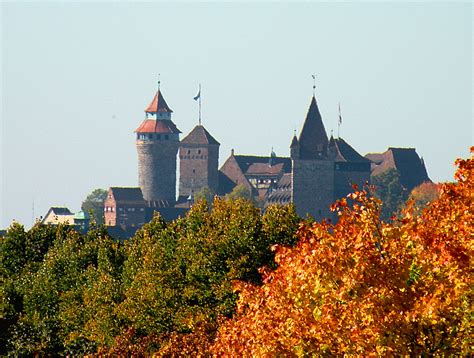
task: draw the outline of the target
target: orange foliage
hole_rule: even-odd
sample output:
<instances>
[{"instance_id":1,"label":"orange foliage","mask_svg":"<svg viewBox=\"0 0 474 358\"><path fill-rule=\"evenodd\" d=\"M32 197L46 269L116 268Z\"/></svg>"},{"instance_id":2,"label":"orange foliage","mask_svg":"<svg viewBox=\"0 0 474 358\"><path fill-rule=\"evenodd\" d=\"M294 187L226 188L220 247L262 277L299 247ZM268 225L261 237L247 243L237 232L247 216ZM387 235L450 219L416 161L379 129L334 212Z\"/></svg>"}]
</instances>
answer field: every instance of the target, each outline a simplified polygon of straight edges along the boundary
<instances>
[{"instance_id":1,"label":"orange foliage","mask_svg":"<svg viewBox=\"0 0 474 358\"><path fill-rule=\"evenodd\" d=\"M372 355L471 354L471 334L472 270L474 206L474 159L457 160L456 184L443 184L439 200L435 201L419 216L414 214L413 207L406 208L400 220L390 224L379 221L380 202L366 191L358 191L348 196L355 205L349 206L345 198L334 205L340 217L337 224L315 223L310 227L302 225L299 231L300 243L294 248L275 246L278 268L266 274L264 286L236 283L235 290L240 292L237 316L221 326L211 351L216 356L333 355Z\"/></svg>"}]
</instances>

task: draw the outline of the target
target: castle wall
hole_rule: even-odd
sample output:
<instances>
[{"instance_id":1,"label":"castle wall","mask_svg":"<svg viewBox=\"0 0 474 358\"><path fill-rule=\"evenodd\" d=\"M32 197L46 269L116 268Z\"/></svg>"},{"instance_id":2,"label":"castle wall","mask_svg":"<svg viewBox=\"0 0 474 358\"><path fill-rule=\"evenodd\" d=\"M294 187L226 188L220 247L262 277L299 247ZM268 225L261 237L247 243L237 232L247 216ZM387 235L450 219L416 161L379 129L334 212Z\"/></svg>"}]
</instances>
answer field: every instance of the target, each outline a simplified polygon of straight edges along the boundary
<instances>
[{"instance_id":1,"label":"castle wall","mask_svg":"<svg viewBox=\"0 0 474 358\"><path fill-rule=\"evenodd\" d=\"M219 145L202 145L182 144L179 150L180 164L179 195L187 197L192 193L199 192L203 187L208 187L215 192L217 192L218 186L218 165Z\"/></svg>"},{"instance_id":2,"label":"castle wall","mask_svg":"<svg viewBox=\"0 0 474 358\"><path fill-rule=\"evenodd\" d=\"M319 221L324 218L331 218L331 213L329 209L333 202L334 194L334 162L329 160L310 160L292 159L292 201L296 208L297 214L304 217L309 214Z\"/></svg>"},{"instance_id":3,"label":"castle wall","mask_svg":"<svg viewBox=\"0 0 474 358\"><path fill-rule=\"evenodd\" d=\"M334 191L334 200L337 200L341 198L354 191L352 185L356 183L360 190L363 188L366 183L370 183L370 163L335 163Z\"/></svg>"},{"instance_id":4,"label":"castle wall","mask_svg":"<svg viewBox=\"0 0 474 358\"><path fill-rule=\"evenodd\" d=\"M151 141L137 140L136 144L138 156L139 185L142 191L145 201L168 201L170 204L174 204L176 199L176 161L179 142L175 141Z\"/></svg>"}]
</instances>

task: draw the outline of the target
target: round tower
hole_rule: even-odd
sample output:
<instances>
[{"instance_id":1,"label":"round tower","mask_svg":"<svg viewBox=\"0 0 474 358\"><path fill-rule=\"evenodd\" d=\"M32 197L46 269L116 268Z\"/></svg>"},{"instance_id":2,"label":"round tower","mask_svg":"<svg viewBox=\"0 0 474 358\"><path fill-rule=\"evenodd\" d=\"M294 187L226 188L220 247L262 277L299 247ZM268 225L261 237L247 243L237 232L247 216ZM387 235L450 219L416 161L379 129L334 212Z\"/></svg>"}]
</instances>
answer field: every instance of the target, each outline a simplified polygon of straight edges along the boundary
<instances>
[{"instance_id":1,"label":"round tower","mask_svg":"<svg viewBox=\"0 0 474 358\"><path fill-rule=\"evenodd\" d=\"M172 111L167 104L161 92L159 86L158 90L151 103L145 110L146 118L135 131L136 135L136 144L138 155L138 169L139 185L142 191L144 199L147 201L149 206L158 207L165 207L174 206L176 199L176 176L177 154L179 146L179 136L180 132L171 120Z\"/></svg>"}]
</instances>

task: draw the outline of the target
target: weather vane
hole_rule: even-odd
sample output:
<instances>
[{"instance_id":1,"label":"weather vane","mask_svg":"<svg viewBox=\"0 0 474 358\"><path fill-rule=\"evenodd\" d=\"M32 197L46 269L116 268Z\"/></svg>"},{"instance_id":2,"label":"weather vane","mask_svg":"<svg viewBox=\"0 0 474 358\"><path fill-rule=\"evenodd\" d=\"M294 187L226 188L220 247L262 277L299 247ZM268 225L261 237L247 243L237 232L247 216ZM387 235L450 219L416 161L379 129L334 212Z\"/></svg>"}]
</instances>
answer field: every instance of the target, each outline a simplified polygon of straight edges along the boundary
<instances>
[{"instance_id":1,"label":"weather vane","mask_svg":"<svg viewBox=\"0 0 474 358\"><path fill-rule=\"evenodd\" d=\"M315 80L315 75L314 74L312 75L313 81L313 96L315 96L315 87L316 89Z\"/></svg>"},{"instance_id":2,"label":"weather vane","mask_svg":"<svg viewBox=\"0 0 474 358\"><path fill-rule=\"evenodd\" d=\"M158 73L158 92L160 89L160 82L161 84L160 77L160 73Z\"/></svg>"}]
</instances>

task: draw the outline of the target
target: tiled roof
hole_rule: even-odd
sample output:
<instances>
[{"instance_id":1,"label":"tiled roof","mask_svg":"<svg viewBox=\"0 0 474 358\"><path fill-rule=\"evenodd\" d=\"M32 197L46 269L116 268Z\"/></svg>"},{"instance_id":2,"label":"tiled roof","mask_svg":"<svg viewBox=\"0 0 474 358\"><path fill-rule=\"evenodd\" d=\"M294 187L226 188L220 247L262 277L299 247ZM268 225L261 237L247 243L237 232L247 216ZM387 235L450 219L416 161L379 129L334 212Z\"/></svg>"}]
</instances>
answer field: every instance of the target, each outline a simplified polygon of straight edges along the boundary
<instances>
[{"instance_id":1,"label":"tiled roof","mask_svg":"<svg viewBox=\"0 0 474 358\"><path fill-rule=\"evenodd\" d=\"M425 165L416 152L415 148L396 148L390 147L385 153L370 153L365 156L372 161L372 171L371 175L375 176L380 174L391 168L396 169L400 175L401 184L408 190L410 190L424 182L431 181L428 176Z\"/></svg>"},{"instance_id":2,"label":"tiled roof","mask_svg":"<svg viewBox=\"0 0 474 358\"><path fill-rule=\"evenodd\" d=\"M281 205L287 204L291 202L291 173L285 173L281 178L274 189L268 197L266 201L266 206L273 204L283 204Z\"/></svg>"},{"instance_id":3,"label":"tiled roof","mask_svg":"<svg viewBox=\"0 0 474 358\"><path fill-rule=\"evenodd\" d=\"M228 176L223 173L224 172L219 171L218 174L218 181L219 179L217 194L220 195L224 195L229 193L233 190L236 185Z\"/></svg>"},{"instance_id":4,"label":"tiled roof","mask_svg":"<svg viewBox=\"0 0 474 358\"><path fill-rule=\"evenodd\" d=\"M202 125L198 125L181 141L181 143L196 144L206 144L219 145L219 142L215 139L212 136Z\"/></svg>"},{"instance_id":5,"label":"tiled roof","mask_svg":"<svg viewBox=\"0 0 474 358\"><path fill-rule=\"evenodd\" d=\"M112 191L115 201L144 201L141 189L138 187L111 187L110 190Z\"/></svg>"},{"instance_id":6,"label":"tiled roof","mask_svg":"<svg viewBox=\"0 0 474 358\"><path fill-rule=\"evenodd\" d=\"M269 163L251 163L248 167L248 168L245 174L255 174L253 175L264 174L262 175L268 174L272 175L273 174L277 174L281 173L284 169L284 163L280 163L274 164L271 167Z\"/></svg>"},{"instance_id":7,"label":"tiled roof","mask_svg":"<svg viewBox=\"0 0 474 358\"><path fill-rule=\"evenodd\" d=\"M258 170L260 174L266 173L271 174L275 173L275 170L282 171L286 173L291 172L292 164L290 158L286 157L272 157L273 165L271 166L269 165L270 157L268 156L264 157L256 156L234 155L235 159L244 174L248 174L250 170L255 174Z\"/></svg>"},{"instance_id":8,"label":"tiled roof","mask_svg":"<svg viewBox=\"0 0 474 358\"><path fill-rule=\"evenodd\" d=\"M51 206L50 211L52 211L54 215L73 215L73 213L66 207L52 207Z\"/></svg>"},{"instance_id":9,"label":"tiled roof","mask_svg":"<svg viewBox=\"0 0 474 358\"><path fill-rule=\"evenodd\" d=\"M361 155L352 147L345 141L341 138L334 139L331 137L330 147L334 142L337 152L336 161L357 162L362 162L367 163L371 161Z\"/></svg>"},{"instance_id":10,"label":"tiled roof","mask_svg":"<svg viewBox=\"0 0 474 358\"><path fill-rule=\"evenodd\" d=\"M171 120L163 120L145 119L141 124L134 132L141 133L182 133Z\"/></svg>"},{"instance_id":11,"label":"tiled roof","mask_svg":"<svg viewBox=\"0 0 474 358\"><path fill-rule=\"evenodd\" d=\"M313 95L311 102L299 139L300 151L300 159L311 159L318 158L320 154L325 155L328 144L328 139L319 109L315 98Z\"/></svg>"},{"instance_id":12,"label":"tiled roof","mask_svg":"<svg viewBox=\"0 0 474 358\"><path fill-rule=\"evenodd\" d=\"M166 102L163 96L162 95L161 91L158 91L155 95L152 101L149 105L145 110L146 113L155 114L158 112L166 112L170 113L173 112L169 107Z\"/></svg>"}]
</instances>

